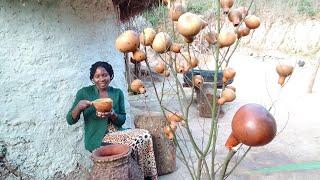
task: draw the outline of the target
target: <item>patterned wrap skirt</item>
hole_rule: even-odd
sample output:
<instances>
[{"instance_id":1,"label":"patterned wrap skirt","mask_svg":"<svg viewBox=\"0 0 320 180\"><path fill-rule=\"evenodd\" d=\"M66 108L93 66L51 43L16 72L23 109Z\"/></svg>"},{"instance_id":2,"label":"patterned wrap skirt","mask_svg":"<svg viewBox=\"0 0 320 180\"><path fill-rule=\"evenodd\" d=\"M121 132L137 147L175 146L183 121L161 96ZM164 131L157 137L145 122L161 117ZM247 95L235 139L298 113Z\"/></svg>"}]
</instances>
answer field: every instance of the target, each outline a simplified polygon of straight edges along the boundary
<instances>
[{"instance_id":1,"label":"patterned wrap skirt","mask_svg":"<svg viewBox=\"0 0 320 180\"><path fill-rule=\"evenodd\" d=\"M154 155L152 138L150 134L147 130L141 129L130 129L118 131L115 126L114 127L112 123L109 123L108 128L108 132L103 139L103 143L121 144L125 144L131 147L132 149L132 155L134 159L138 162L138 164L143 172L145 177L152 177L152 179L157 179L157 172L155 159Z\"/></svg>"}]
</instances>

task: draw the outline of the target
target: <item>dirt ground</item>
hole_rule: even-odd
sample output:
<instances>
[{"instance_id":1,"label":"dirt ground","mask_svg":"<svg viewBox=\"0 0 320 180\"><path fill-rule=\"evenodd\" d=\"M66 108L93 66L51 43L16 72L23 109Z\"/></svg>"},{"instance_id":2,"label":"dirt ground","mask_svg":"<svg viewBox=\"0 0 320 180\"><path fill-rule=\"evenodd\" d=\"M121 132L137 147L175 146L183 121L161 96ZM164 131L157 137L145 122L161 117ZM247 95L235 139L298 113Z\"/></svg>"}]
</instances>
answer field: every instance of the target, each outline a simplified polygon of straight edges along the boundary
<instances>
[{"instance_id":1,"label":"dirt ground","mask_svg":"<svg viewBox=\"0 0 320 180\"><path fill-rule=\"evenodd\" d=\"M312 93L307 93L309 83L312 75L315 70L315 65L306 60L304 67L299 67L297 63L301 58L288 55L277 52L259 52L243 48L237 50L230 63L230 67L234 68L237 73L232 85L236 87L236 101L223 105L224 116L219 119L218 127L217 154L216 158L221 164L228 151L224 146L225 142L231 131L231 124L232 118L237 109L241 106L248 103L257 103L263 105L267 108L273 103L274 105L271 111L277 122L277 135L272 142L262 147L256 147L252 149L234 172L228 179L309 179L313 180L320 179L320 118L320 112L318 103L320 99L320 74L316 78ZM133 115L138 111L151 111L158 110L159 107L153 91L151 82L145 79L147 90L147 96L143 95L129 96L132 108ZM200 143L204 132L207 138L211 119L199 117L196 102L191 105L189 124L192 128L196 141ZM294 72L286 85L282 88L277 84L278 78L275 68L278 63L290 64L295 66ZM174 85L173 80L164 82L164 104L174 110L179 110L175 92L167 91L170 86ZM177 159L177 170L171 174L160 176L159 179L190 179L187 168ZM184 88L187 96L191 99L191 93L190 88ZM213 62L207 61L207 67L213 67ZM156 87L160 88L162 84L161 80L156 83ZM234 158L231 164L235 162ZM248 147L245 147L242 152Z\"/></svg>"}]
</instances>

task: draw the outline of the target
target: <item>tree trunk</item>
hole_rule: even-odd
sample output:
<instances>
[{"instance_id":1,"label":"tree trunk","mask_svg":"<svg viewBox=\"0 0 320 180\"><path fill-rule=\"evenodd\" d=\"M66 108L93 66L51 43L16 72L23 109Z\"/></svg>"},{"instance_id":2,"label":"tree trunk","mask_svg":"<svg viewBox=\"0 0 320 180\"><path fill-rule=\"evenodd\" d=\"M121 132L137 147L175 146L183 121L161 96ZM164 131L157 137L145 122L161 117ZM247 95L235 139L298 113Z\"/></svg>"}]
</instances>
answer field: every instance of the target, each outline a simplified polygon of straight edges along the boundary
<instances>
[{"instance_id":1,"label":"tree trunk","mask_svg":"<svg viewBox=\"0 0 320 180\"><path fill-rule=\"evenodd\" d=\"M311 76L311 81L310 81L308 89L308 93L312 93L313 86L317 75L318 70L320 66L320 58L318 61L318 64L314 73L312 77Z\"/></svg>"}]
</instances>

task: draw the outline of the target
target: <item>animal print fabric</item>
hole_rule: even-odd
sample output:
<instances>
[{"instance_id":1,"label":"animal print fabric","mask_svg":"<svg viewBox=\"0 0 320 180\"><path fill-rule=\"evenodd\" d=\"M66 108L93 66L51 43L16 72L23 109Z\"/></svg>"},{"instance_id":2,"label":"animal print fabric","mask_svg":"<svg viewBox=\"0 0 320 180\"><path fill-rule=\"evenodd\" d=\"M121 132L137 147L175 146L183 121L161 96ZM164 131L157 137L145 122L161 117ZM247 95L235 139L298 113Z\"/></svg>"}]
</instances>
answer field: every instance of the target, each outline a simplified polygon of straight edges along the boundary
<instances>
[{"instance_id":1,"label":"animal print fabric","mask_svg":"<svg viewBox=\"0 0 320 180\"><path fill-rule=\"evenodd\" d=\"M131 147L133 152L132 153L133 158L137 161L143 172L145 177L152 177L152 179L157 179L157 172L155 159L154 155L152 138L150 134L147 130L141 129L130 129L121 131L117 131L117 130L113 125L109 125L108 130L109 133L106 134L103 140L104 143L112 143L125 144Z\"/></svg>"}]
</instances>

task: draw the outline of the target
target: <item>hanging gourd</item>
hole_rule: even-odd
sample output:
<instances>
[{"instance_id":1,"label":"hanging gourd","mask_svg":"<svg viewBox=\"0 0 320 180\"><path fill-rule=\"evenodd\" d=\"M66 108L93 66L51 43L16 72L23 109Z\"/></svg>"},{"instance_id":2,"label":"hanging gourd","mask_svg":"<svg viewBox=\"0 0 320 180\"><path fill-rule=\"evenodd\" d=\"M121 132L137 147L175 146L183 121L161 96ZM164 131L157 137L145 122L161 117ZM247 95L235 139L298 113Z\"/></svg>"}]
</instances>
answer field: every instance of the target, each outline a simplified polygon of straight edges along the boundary
<instances>
[{"instance_id":1,"label":"hanging gourd","mask_svg":"<svg viewBox=\"0 0 320 180\"><path fill-rule=\"evenodd\" d=\"M246 104L238 109L233 118L232 123L232 132L226 142L225 146L229 149L233 148L240 143L242 143L248 146L262 146L267 144L273 140L276 135L277 129L276 121L269 111L262 106L258 104Z\"/></svg>"},{"instance_id":2,"label":"hanging gourd","mask_svg":"<svg viewBox=\"0 0 320 180\"><path fill-rule=\"evenodd\" d=\"M180 3L178 2L174 2L170 8L169 11L169 17L170 17L172 21L178 21L179 17L186 12L186 8Z\"/></svg>"},{"instance_id":3,"label":"hanging gourd","mask_svg":"<svg viewBox=\"0 0 320 180\"><path fill-rule=\"evenodd\" d=\"M154 66L154 71L158 73L158 74L162 74L165 70L165 66L166 67L164 63L164 62L159 61L155 67Z\"/></svg>"},{"instance_id":4,"label":"hanging gourd","mask_svg":"<svg viewBox=\"0 0 320 180\"><path fill-rule=\"evenodd\" d=\"M193 83L195 87L199 88L203 85L204 79L201 75L194 75L193 78Z\"/></svg>"},{"instance_id":5,"label":"hanging gourd","mask_svg":"<svg viewBox=\"0 0 320 180\"><path fill-rule=\"evenodd\" d=\"M210 44L213 45L217 43L217 33L216 33L212 31L213 32L209 32L204 35L205 40Z\"/></svg>"},{"instance_id":6,"label":"hanging gourd","mask_svg":"<svg viewBox=\"0 0 320 180\"><path fill-rule=\"evenodd\" d=\"M260 18L258 18L258 17L254 15L251 15L245 18L245 23L247 27L251 29L255 29L259 27L260 25Z\"/></svg>"},{"instance_id":7,"label":"hanging gourd","mask_svg":"<svg viewBox=\"0 0 320 180\"><path fill-rule=\"evenodd\" d=\"M239 11L240 11L242 19L244 19L248 14L248 9L246 7L240 6L242 7L235 8Z\"/></svg>"},{"instance_id":8,"label":"hanging gourd","mask_svg":"<svg viewBox=\"0 0 320 180\"><path fill-rule=\"evenodd\" d=\"M170 76L170 71L166 69L167 70L163 70L165 71L162 73L163 76L168 77Z\"/></svg>"},{"instance_id":9,"label":"hanging gourd","mask_svg":"<svg viewBox=\"0 0 320 180\"><path fill-rule=\"evenodd\" d=\"M249 35L250 31L250 29L244 25L241 25L240 27L236 29L236 32L238 39L245 36Z\"/></svg>"},{"instance_id":10,"label":"hanging gourd","mask_svg":"<svg viewBox=\"0 0 320 180\"><path fill-rule=\"evenodd\" d=\"M188 38L192 37L198 34L202 28L203 29L206 25L207 23L197 15L189 12L187 12L180 16L180 17L178 20L177 29L180 34Z\"/></svg>"},{"instance_id":11,"label":"hanging gourd","mask_svg":"<svg viewBox=\"0 0 320 180\"><path fill-rule=\"evenodd\" d=\"M276 70L279 76L278 83L278 84L283 85L285 81L286 78L292 74L293 70L293 66L289 65L277 65Z\"/></svg>"},{"instance_id":12,"label":"hanging gourd","mask_svg":"<svg viewBox=\"0 0 320 180\"><path fill-rule=\"evenodd\" d=\"M224 87L232 90L235 92L236 92L236 87L230 85L226 85L228 86Z\"/></svg>"},{"instance_id":13,"label":"hanging gourd","mask_svg":"<svg viewBox=\"0 0 320 180\"><path fill-rule=\"evenodd\" d=\"M241 20L242 20L242 15L240 11L236 9L234 9L230 11L228 15L228 18L230 22L232 22L234 27L238 26L239 25Z\"/></svg>"},{"instance_id":14,"label":"hanging gourd","mask_svg":"<svg viewBox=\"0 0 320 180\"><path fill-rule=\"evenodd\" d=\"M223 77L222 79L224 83L225 83L230 80L234 79L235 75L236 75L236 71L234 69L230 68L226 68L223 72Z\"/></svg>"},{"instance_id":15,"label":"hanging gourd","mask_svg":"<svg viewBox=\"0 0 320 180\"><path fill-rule=\"evenodd\" d=\"M196 57L192 56L191 57L187 59L189 60L188 63L192 68L193 68L197 67L199 63L199 61Z\"/></svg>"},{"instance_id":16,"label":"hanging gourd","mask_svg":"<svg viewBox=\"0 0 320 180\"><path fill-rule=\"evenodd\" d=\"M187 43L189 44L193 42L194 41L194 37L192 36L189 37L183 36L183 40Z\"/></svg>"},{"instance_id":17,"label":"hanging gourd","mask_svg":"<svg viewBox=\"0 0 320 180\"><path fill-rule=\"evenodd\" d=\"M227 47L231 46L235 41L237 37L235 33L226 31L221 31L219 35L218 36L217 41L220 48Z\"/></svg>"},{"instance_id":18,"label":"hanging gourd","mask_svg":"<svg viewBox=\"0 0 320 180\"><path fill-rule=\"evenodd\" d=\"M169 127L170 125L171 130L175 133L177 129L177 125L178 123L174 121L171 121Z\"/></svg>"},{"instance_id":19,"label":"hanging gourd","mask_svg":"<svg viewBox=\"0 0 320 180\"><path fill-rule=\"evenodd\" d=\"M170 122L174 121L175 122L180 122L184 119L183 118L182 114L178 112L173 112L175 113L171 112L168 112L166 115L168 121Z\"/></svg>"},{"instance_id":20,"label":"hanging gourd","mask_svg":"<svg viewBox=\"0 0 320 180\"><path fill-rule=\"evenodd\" d=\"M157 34L156 35L154 39L152 44L152 48L155 52L160 53L164 53L170 50L170 47L172 43L170 36L166 33L165 32L161 32Z\"/></svg>"},{"instance_id":21,"label":"hanging gourd","mask_svg":"<svg viewBox=\"0 0 320 180\"><path fill-rule=\"evenodd\" d=\"M234 0L220 0L221 7L223 11L224 14L228 14L230 10L230 9L233 5L234 4Z\"/></svg>"},{"instance_id":22,"label":"hanging gourd","mask_svg":"<svg viewBox=\"0 0 320 180\"><path fill-rule=\"evenodd\" d=\"M227 88L223 90L221 94L221 96L218 100L217 102L219 105L223 105L226 102L231 102L236 98L236 94L235 93L232 89L227 89Z\"/></svg>"},{"instance_id":23,"label":"hanging gourd","mask_svg":"<svg viewBox=\"0 0 320 180\"><path fill-rule=\"evenodd\" d=\"M181 63L177 63L176 66L176 72L179 73L183 74L183 73L187 72L186 69L186 65L184 63L180 62Z\"/></svg>"},{"instance_id":24,"label":"hanging gourd","mask_svg":"<svg viewBox=\"0 0 320 180\"><path fill-rule=\"evenodd\" d=\"M121 52L125 53L132 52L136 51L136 50L139 46L140 42L139 41L139 36L135 31L129 30L124 32L119 36L117 37L115 45L117 49Z\"/></svg>"},{"instance_id":25,"label":"hanging gourd","mask_svg":"<svg viewBox=\"0 0 320 180\"><path fill-rule=\"evenodd\" d=\"M146 91L144 84L140 79L136 79L131 83L130 87L133 92L138 93L144 94Z\"/></svg>"},{"instance_id":26,"label":"hanging gourd","mask_svg":"<svg viewBox=\"0 0 320 180\"><path fill-rule=\"evenodd\" d=\"M174 136L174 134L169 126L165 126L163 130L167 139L172 140L173 140Z\"/></svg>"},{"instance_id":27,"label":"hanging gourd","mask_svg":"<svg viewBox=\"0 0 320 180\"><path fill-rule=\"evenodd\" d=\"M144 53L145 52L139 49L138 49L134 52L133 53L132 59L136 61L137 62L141 62L147 59L146 54Z\"/></svg>"},{"instance_id":28,"label":"hanging gourd","mask_svg":"<svg viewBox=\"0 0 320 180\"><path fill-rule=\"evenodd\" d=\"M171 47L170 48L171 51L175 53L180 53L181 49L181 45L178 43L172 43Z\"/></svg>"},{"instance_id":29,"label":"hanging gourd","mask_svg":"<svg viewBox=\"0 0 320 180\"><path fill-rule=\"evenodd\" d=\"M145 28L140 34L140 43L145 46L151 46L154 39L156 35L156 31L152 28Z\"/></svg>"}]
</instances>

